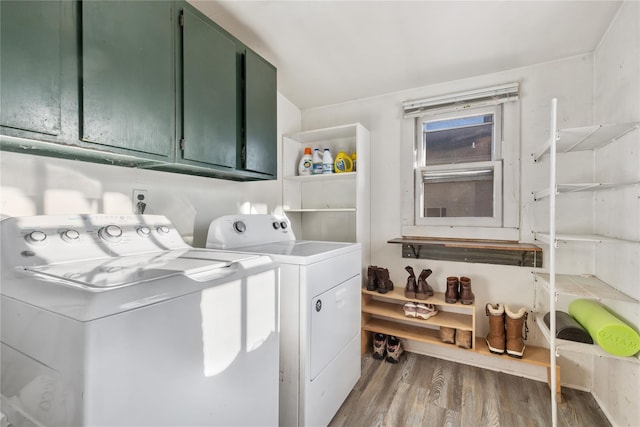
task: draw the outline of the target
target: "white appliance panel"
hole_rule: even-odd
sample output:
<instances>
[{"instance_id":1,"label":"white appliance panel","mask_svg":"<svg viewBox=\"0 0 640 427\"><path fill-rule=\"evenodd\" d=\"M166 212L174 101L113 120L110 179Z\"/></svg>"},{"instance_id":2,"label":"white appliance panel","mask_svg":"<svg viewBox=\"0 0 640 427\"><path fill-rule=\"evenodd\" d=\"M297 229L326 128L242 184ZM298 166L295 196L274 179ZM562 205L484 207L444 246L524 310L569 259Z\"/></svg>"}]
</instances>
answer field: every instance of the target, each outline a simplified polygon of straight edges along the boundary
<instances>
[{"instance_id":1,"label":"white appliance panel","mask_svg":"<svg viewBox=\"0 0 640 427\"><path fill-rule=\"evenodd\" d=\"M309 307L310 319L310 380L314 381L320 373L347 345L359 333L360 311L360 295L361 285L359 276L356 276L313 298Z\"/></svg>"}]
</instances>

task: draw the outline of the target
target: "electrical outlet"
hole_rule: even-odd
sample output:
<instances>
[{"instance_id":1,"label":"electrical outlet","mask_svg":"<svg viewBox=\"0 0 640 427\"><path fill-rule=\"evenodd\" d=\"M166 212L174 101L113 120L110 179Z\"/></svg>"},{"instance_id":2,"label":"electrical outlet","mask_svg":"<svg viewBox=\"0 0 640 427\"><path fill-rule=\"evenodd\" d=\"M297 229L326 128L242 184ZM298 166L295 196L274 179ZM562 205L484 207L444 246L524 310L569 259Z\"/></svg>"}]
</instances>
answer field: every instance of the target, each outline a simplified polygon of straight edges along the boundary
<instances>
[{"instance_id":1,"label":"electrical outlet","mask_svg":"<svg viewBox=\"0 0 640 427\"><path fill-rule=\"evenodd\" d=\"M144 214L147 209L149 205L147 190L137 189L133 189L132 196L132 200L133 212L136 214Z\"/></svg>"}]
</instances>

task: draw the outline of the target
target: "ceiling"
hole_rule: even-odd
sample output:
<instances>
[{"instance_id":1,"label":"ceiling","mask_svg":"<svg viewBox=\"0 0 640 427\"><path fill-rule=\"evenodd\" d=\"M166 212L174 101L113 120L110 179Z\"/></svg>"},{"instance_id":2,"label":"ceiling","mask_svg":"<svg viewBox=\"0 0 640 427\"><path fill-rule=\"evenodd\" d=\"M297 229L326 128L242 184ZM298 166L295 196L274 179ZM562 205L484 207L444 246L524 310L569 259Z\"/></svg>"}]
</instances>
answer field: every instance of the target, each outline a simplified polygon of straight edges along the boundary
<instances>
[{"instance_id":1,"label":"ceiling","mask_svg":"<svg viewBox=\"0 0 640 427\"><path fill-rule=\"evenodd\" d=\"M327 1L231 1L189 0L199 9L278 68L278 91L299 108L304 109L374 96L396 91L507 70L594 51L621 5L620 1Z\"/></svg>"}]
</instances>

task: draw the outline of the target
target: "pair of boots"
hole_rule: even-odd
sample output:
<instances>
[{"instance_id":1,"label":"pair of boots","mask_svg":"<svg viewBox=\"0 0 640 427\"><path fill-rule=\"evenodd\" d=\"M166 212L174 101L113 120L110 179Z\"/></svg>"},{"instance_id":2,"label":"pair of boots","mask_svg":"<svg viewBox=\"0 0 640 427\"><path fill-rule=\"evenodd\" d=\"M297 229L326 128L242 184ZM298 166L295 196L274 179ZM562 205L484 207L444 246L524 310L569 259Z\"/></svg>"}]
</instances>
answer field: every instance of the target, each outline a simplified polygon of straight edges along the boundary
<instances>
[{"instance_id":1,"label":"pair of boots","mask_svg":"<svg viewBox=\"0 0 640 427\"><path fill-rule=\"evenodd\" d=\"M387 362L397 364L403 351L399 338L395 336L378 333L374 333L373 352L373 358L380 360L386 359Z\"/></svg>"},{"instance_id":2,"label":"pair of boots","mask_svg":"<svg viewBox=\"0 0 640 427\"><path fill-rule=\"evenodd\" d=\"M388 269L380 267L369 265L367 272L367 284L366 289L370 291L376 291L382 294L384 294L394 289L393 283L390 279L390 277Z\"/></svg>"},{"instance_id":3,"label":"pair of boots","mask_svg":"<svg viewBox=\"0 0 640 427\"><path fill-rule=\"evenodd\" d=\"M459 298L462 304L468 305L473 304L475 297L471 289L471 279L467 277L455 277L451 276L447 278L447 288L445 294L445 301L450 304L455 304Z\"/></svg>"},{"instance_id":4,"label":"pair of boots","mask_svg":"<svg viewBox=\"0 0 640 427\"><path fill-rule=\"evenodd\" d=\"M433 288L428 284L426 280L433 271L430 269L423 269L418 278L417 282L416 284L416 279L412 266L408 266L404 268L409 274L406 285L405 292L405 297L413 299L414 298L421 300L425 300L429 297L434 295Z\"/></svg>"},{"instance_id":5,"label":"pair of boots","mask_svg":"<svg viewBox=\"0 0 640 427\"><path fill-rule=\"evenodd\" d=\"M523 329L524 331L524 340L527 340L528 327L526 322L528 314L524 307L514 312L508 306L501 304L486 304L486 314L489 318L489 323L490 331L486 338L486 341L490 352L496 354L504 354L506 352L509 356L517 358L522 358L524 353L525 347L523 339Z\"/></svg>"},{"instance_id":6,"label":"pair of boots","mask_svg":"<svg viewBox=\"0 0 640 427\"><path fill-rule=\"evenodd\" d=\"M457 329L449 327L441 326L439 332L440 338L442 342L451 344L455 344L461 348L470 349L472 346L472 338L473 336L472 331Z\"/></svg>"}]
</instances>

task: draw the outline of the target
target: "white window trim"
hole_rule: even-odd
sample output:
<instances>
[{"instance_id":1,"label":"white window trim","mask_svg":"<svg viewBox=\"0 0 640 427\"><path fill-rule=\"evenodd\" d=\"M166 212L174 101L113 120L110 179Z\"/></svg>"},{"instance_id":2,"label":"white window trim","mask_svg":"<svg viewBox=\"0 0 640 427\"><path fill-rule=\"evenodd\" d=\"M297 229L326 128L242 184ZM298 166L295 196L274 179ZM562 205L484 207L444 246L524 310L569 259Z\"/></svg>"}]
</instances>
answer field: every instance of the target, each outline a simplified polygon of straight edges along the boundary
<instances>
[{"instance_id":1,"label":"white window trim","mask_svg":"<svg viewBox=\"0 0 640 427\"><path fill-rule=\"evenodd\" d=\"M503 104L502 119L502 144L501 148L502 156L502 226L428 225L422 225L416 222L415 196L416 192L416 177L415 172L418 167L416 153L417 129L416 118L429 114L434 114L435 109L431 109L420 114L414 114L406 115L402 124L401 158L402 218L402 236L407 237L420 237L466 239L478 239L520 241L520 110L518 98L517 96L504 100L497 100L493 102L481 101L477 103L466 103L464 109L486 106L491 103L495 104ZM453 111L452 107L448 107L444 110Z\"/></svg>"}]
</instances>

